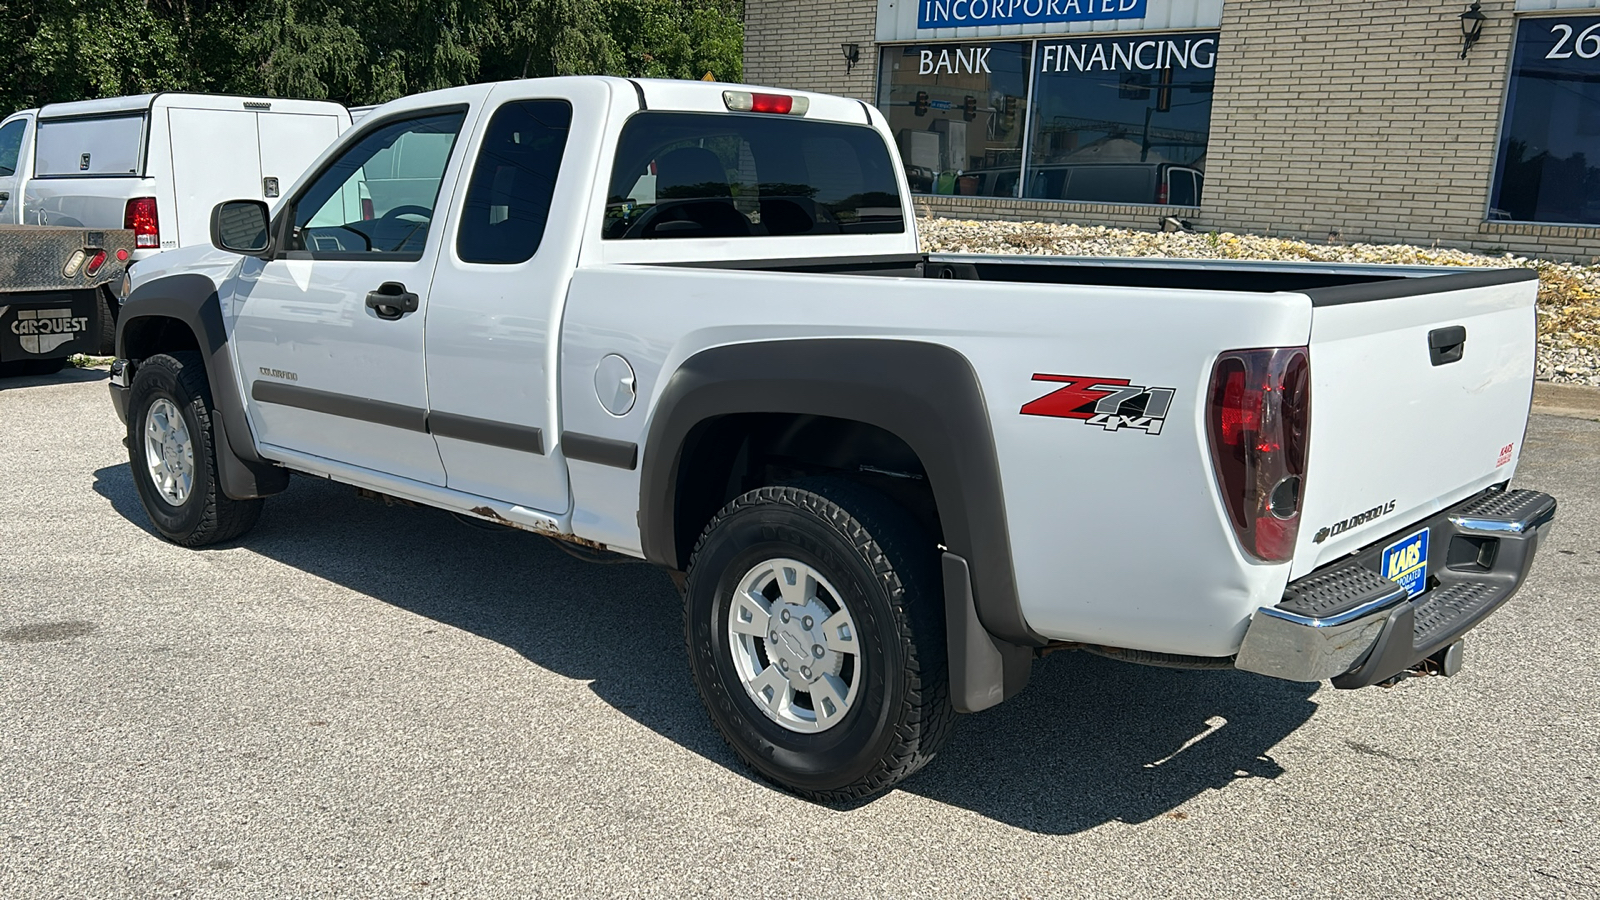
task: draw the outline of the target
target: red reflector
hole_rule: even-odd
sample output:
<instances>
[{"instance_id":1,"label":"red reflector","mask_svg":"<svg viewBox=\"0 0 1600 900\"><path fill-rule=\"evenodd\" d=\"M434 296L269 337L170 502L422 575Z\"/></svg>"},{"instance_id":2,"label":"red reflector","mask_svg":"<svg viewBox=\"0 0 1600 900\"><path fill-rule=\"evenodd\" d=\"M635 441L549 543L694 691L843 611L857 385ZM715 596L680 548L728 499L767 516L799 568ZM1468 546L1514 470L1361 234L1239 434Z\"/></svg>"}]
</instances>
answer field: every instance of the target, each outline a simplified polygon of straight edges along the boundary
<instances>
[{"instance_id":1,"label":"red reflector","mask_svg":"<svg viewBox=\"0 0 1600 900\"><path fill-rule=\"evenodd\" d=\"M91 276L95 275L104 264L107 258L107 253L103 250L96 250L84 268L85 274Z\"/></svg>"},{"instance_id":2,"label":"red reflector","mask_svg":"<svg viewBox=\"0 0 1600 900\"><path fill-rule=\"evenodd\" d=\"M755 93L752 96L752 111L762 113L789 114L793 108L793 96Z\"/></svg>"},{"instance_id":3,"label":"red reflector","mask_svg":"<svg viewBox=\"0 0 1600 900\"><path fill-rule=\"evenodd\" d=\"M126 262L130 255L126 249L118 249L115 254L116 258L119 262Z\"/></svg>"},{"instance_id":4,"label":"red reflector","mask_svg":"<svg viewBox=\"0 0 1600 900\"><path fill-rule=\"evenodd\" d=\"M124 228L133 230L135 238L135 247L140 249L151 248L159 248L160 242L156 200L153 196L129 199L125 207Z\"/></svg>"}]
</instances>

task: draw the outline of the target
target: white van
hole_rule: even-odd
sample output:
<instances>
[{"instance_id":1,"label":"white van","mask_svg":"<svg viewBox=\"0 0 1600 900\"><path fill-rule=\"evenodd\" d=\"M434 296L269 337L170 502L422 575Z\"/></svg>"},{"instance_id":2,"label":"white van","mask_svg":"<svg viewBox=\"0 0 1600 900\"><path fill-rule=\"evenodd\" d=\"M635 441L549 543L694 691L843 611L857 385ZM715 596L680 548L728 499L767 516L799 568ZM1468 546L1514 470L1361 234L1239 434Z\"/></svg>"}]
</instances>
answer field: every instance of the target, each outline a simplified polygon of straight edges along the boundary
<instances>
[{"instance_id":1,"label":"white van","mask_svg":"<svg viewBox=\"0 0 1600 900\"><path fill-rule=\"evenodd\" d=\"M54 225L132 229L135 233L135 260L175 247L209 243L209 215L216 202L243 196L273 201L351 122L347 109L333 102L168 93L55 104L14 114L0 123L0 224Z\"/></svg>"}]
</instances>

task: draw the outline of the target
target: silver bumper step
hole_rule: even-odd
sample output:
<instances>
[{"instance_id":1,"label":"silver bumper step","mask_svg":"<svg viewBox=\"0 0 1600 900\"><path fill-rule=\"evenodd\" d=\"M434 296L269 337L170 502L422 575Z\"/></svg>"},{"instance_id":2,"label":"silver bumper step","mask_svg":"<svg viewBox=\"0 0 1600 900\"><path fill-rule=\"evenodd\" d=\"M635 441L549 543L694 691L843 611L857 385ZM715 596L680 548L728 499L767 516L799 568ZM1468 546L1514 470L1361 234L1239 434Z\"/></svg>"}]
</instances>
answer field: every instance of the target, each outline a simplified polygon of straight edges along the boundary
<instances>
[{"instance_id":1,"label":"silver bumper step","mask_svg":"<svg viewBox=\"0 0 1600 900\"><path fill-rule=\"evenodd\" d=\"M1410 528L1429 527L1440 552L1423 593L1409 599L1404 588L1380 575L1382 551L1393 535L1373 543L1358 553L1289 584L1281 603L1258 610L1251 620L1235 662L1236 668L1293 681L1333 680L1335 687L1352 688L1378 683L1402 672L1452 644L1514 594L1526 577L1539 542L1555 517L1556 499L1536 491L1491 489Z\"/></svg>"}]
</instances>

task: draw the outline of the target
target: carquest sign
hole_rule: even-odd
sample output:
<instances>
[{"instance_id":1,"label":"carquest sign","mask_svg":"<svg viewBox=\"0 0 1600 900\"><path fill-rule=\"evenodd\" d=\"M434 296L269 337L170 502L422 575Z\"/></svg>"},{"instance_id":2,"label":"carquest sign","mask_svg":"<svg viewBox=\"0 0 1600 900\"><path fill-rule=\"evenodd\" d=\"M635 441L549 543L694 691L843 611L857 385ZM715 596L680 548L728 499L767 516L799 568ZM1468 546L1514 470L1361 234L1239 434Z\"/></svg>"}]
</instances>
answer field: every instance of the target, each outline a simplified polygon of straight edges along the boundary
<instances>
[{"instance_id":1,"label":"carquest sign","mask_svg":"<svg viewBox=\"0 0 1600 900\"><path fill-rule=\"evenodd\" d=\"M922 28L1049 23L1138 18L1145 18L1147 0L918 0L917 28Z\"/></svg>"}]
</instances>

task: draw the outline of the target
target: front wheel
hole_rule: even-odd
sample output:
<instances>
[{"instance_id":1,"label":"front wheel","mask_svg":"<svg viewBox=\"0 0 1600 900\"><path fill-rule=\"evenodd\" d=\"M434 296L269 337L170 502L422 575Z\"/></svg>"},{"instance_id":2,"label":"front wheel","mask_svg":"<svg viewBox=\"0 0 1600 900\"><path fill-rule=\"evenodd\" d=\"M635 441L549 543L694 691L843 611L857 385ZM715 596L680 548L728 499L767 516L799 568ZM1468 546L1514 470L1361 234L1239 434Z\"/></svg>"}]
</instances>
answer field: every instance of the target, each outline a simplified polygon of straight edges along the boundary
<instances>
[{"instance_id":1,"label":"front wheel","mask_svg":"<svg viewBox=\"0 0 1600 900\"><path fill-rule=\"evenodd\" d=\"M228 540L249 531L260 515L262 499L235 500L222 493L218 480L213 417L218 414L213 407L202 359L197 352L183 352L151 356L139 365L128 391L128 448L133 478L144 508L160 534L183 546L196 547Z\"/></svg>"},{"instance_id":2,"label":"front wheel","mask_svg":"<svg viewBox=\"0 0 1600 900\"><path fill-rule=\"evenodd\" d=\"M828 802L854 800L884 791L927 764L947 738L954 716L948 697L944 625L935 543L906 512L872 491L836 479L816 479L792 486L759 488L734 499L707 525L690 563L685 600L685 630L692 676L714 723L731 747L761 775L810 799Z\"/></svg>"}]
</instances>

